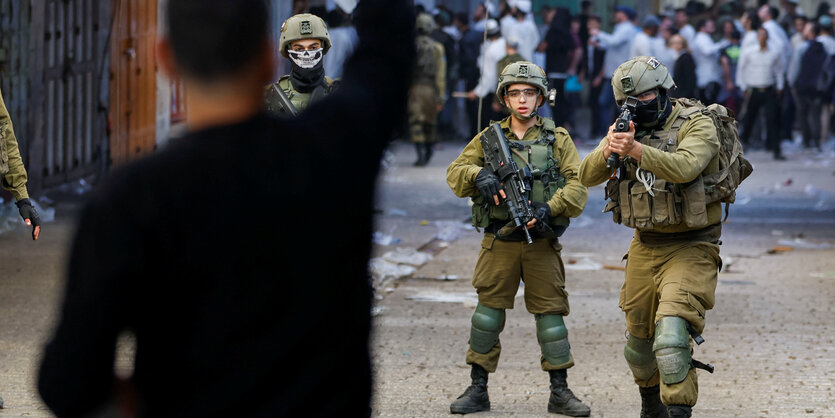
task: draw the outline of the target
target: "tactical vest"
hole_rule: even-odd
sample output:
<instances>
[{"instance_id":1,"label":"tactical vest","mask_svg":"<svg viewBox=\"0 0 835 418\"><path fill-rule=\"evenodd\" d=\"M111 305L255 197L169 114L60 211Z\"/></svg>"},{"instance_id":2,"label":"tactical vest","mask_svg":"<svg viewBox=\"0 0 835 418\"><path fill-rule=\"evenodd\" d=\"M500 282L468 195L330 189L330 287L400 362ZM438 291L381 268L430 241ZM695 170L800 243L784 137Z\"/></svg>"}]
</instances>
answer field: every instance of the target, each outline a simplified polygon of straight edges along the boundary
<instances>
[{"instance_id":1,"label":"tactical vest","mask_svg":"<svg viewBox=\"0 0 835 418\"><path fill-rule=\"evenodd\" d=\"M284 91L293 106L299 111L306 109L313 101L314 92L307 93L299 92L294 89L290 80L290 75L286 75L279 78L277 83L278 87ZM269 111L277 114L284 113L290 113L284 111L283 107L277 97L277 95L272 89L272 85L269 85L266 94L266 104ZM326 76L325 79L327 86L322 91L322 98L331 93L339 83Z\"/></svg>"},{"instance_id":2,"label":"tactical vest","mask_svg":"<svg viewBox=\"0 0 835 418\"><path fill-rule=\"evenodd\" d=\"M413 84L434 85L438 68L435 52L435 45L436 41L425 35L421 35L416 37L416 44L417 48L416 55L415 68L413 74Z\"/></svg>"},{"instance_id":3,"label":"tactical vest","mask_svg":"<svg viewBox=\"0 0 835 418\"><path fill-rule=\"evenodd\" d=\"M708 227L707 204L713 202L706 200L705 173L701 174L692 181L684 184L672 183L660 178L656 178L649 172L641 170L641 178L636 160L628 156L623 162L619 177L610 179L606 186L606 199L609 199L603 212L612 212L614 222L643 231L684 223L689 229L695 229ZM641 144L671 153L676 151L678 144L678 132L684 123L702 112L703 105L687 100L677 100L678 104L683 107L668 130L654 131L640 138Z\"/></svg>"},{"instance_id":4,"label":"tactical vest","mask_svg":"<svg viewBox=\"0 0 835 418\"><path fill-rule=\"evenodd\" d=\"M534 202L547 203L556 192L565 187L566 181L560 171L560 162L554 157L555 129L554 121L545 118L542 133L538 139L526 141L507 141L515 162L520 170L527 166L531 173L531 187L530 200ZM503 204L497 206L480 195L474 197L472 209L474 226L483 228L497 221L505 222L510 220L507 205ZM563 215L557 215L550 218L549 225L563 228L569 225L569 218Z\"/></svg>"}]
</instances>

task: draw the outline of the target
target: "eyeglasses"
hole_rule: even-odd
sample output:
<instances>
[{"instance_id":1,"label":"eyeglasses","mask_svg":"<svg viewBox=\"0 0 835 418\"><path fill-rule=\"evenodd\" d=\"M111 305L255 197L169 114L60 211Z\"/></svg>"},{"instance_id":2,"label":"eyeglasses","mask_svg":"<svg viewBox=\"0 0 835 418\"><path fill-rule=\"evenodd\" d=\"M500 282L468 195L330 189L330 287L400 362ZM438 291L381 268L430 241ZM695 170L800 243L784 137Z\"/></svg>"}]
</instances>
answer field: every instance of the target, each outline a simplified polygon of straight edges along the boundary
<instances>
[{"instance_id":1,"label":"eyeglasses","mask_svg":"<svg viewBox=\"0 0 835 418\"><path fill-rule=\"evenodd\" d=\"M531 99L537 97L540 92L536 89L526 89L522 90L507 90L507 96L514 99L519 98L520 94L524 94L524 98Z\"/></svg>"}]
</instances>

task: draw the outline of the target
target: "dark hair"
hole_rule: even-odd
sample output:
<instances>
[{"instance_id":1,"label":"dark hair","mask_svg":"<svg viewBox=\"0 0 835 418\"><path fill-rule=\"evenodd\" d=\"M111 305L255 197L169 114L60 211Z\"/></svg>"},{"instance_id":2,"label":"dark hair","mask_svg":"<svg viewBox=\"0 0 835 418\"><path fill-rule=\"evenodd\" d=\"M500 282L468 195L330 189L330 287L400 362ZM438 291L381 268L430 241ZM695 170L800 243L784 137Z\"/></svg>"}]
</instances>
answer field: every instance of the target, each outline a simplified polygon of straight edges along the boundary
<instances>
[{"instance_id":1,"label":"dark hair","mask_svg":"<svg viewBox=\"0 0 835 418\"><path fill-rule=\"evenodd\" d=\"M730 37L732 39L737 40L741 39L741 33L737 30L735 29L731 32Z\"/></svg>"},{"instance_id":2,"label":"dark hair","mask_svg":"<svg viewBox=\"0 0 835 418\"><path fill-rule=\"evenodd\" d=\"M698 31L702 29L707 23L707 22L711 20L707 18L702 18L697 22L696 29Z\"/></svg>"},{"instance_id":3,"label":"dark hair","mask_svg":"<svg viewBox=\"0 0 835 418\"><path fill-rule=\"evenodd\" d=\"M777 20L780 14L780 12L778 8L774 6L769 6L769 12L771 16L772 19Z\"/></svg>"},{"instance_id":4,"label":"dark hair","mask_svg":"<svg viewBox=\"0 0 835 418\"><path fill-rule=\"evenodd\" d=\"M455 14L454 19L460 22L464 25L469 25L469 15L465 12L459 12Z\"/></svg>"},{"instance_id":5,"label":"dark hair","mask_svg":"<svg viewBox=\"0 0 835 418\"><path fill-rule=\"evenodd\" d=\"M751 25L751 30L757 30L762 24L760 19L756 11L748 11L746 13Z\"/></svg>"},{"instance_id":6,"label":"dark hair","mask_svg":"<svg viewBox=\"0 0 835 418\"><path fill-rule=\"evenodd\" d=\"M177 65L186 75L207 81L234 75L241 71L255 60L258 54L269 40L270 26L268 22L269 11L265 0L168 0L167 29Z\"/></svg>"}]
</instances>

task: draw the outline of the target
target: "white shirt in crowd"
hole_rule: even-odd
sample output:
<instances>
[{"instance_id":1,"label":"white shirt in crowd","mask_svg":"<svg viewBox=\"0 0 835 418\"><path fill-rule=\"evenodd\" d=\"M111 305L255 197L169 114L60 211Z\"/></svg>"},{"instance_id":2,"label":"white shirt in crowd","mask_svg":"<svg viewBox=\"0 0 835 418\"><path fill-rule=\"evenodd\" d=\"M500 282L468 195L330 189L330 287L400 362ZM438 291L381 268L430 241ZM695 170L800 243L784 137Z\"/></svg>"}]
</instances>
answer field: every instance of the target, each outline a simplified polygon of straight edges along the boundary
<instances>
[{"instance_id":1,"label":"white shirt in crowd","mask_svg":"<svg viewBox=\"0 0 835 418\"><path fill-rule=\"evenodd\" d=\"M506 43L505 39L501 37L492 41L488 39L478 60L479 69L482 73L478 83L474 89L476 95L483 98L491 94L494 94L498 84L497 66L499 61L506 56Z\"/></svg>"},{"instance_id":2,"label":"white shirt in crowd","mask_svg":"<svg viewBox=\"0 0 835 418\"><path fill-rule=\"evenodd\" d=\"M832 55L835 54L835 37L829 35L823 34L816 37L817 41L822 43L828 55Z\"/></svg>"},{"instance_id":3,"label":"white shirt in crowd","mask_svg":"<svg viewBox=\"0 0 835 418\"><path fill-rule=\"evenodd\" d=\"M779 90L784 89L784 83L782 59L779 53L767 47L765 50L759 49L749 51L740 57L737 68L736 79L737 86L743 91L749 88L758 88L774 86Z\"/></svg>"},{"instance_id":4,"label":"white shirt in crowd","mask_svg":"<svg viewBox=\"0 0 835 418\"><path fill-rule=\"evenodd\" d=\"M519 41L517 51L526 61L533 61L534 53L539 43L540 37L536 24L530 20L525 20L521 22L517 21L511 28L509 32L503 32L507 38L513 37Z\"/></svg>"},{"instance_id":5,"label":"white shirt in crowd","mask_svg":"<svg viewBox=\"0 0 835 418\"><path fill-rule=\"evenodd\" d=\"M782 71L786 71L791 58L792 52L791 44L785 31L775 20L770 20L762 24L768 33L769 37L769 41L775 40L779 43L779 47L782 54Z\"/></svg>"},{"instance_id":6,"label":"white shirt in crowd","mask_svg":"<svg viewBox=\"0 0 835 418\"><path fill-rule=\"evenodd\" d=\"M636 28L630 20L616 24L612 34L600 32L597 37L601 47L607 50L604 58L604 77L611 78L618 66L630 58L631 43L636 33Z\"/></svg>"},{"instance_id":7,"label":"white shirt in crowd","mask_svg":"<svg viewBox=\"0 0 835 418\"><path fill-rule=\"evenodd\" d=\"M354 51L359 40L356 30L353 26L347 26L345 27L337 27L329 30L331 41L331 47L323 59L323 64L326 76L335 79L341 78L345 61Z\"/></svg>"},{"instance_id":8,"label":"white shirt in crowd","mask_svg":"<svg viewBox=\"0 0 835 418\"><path fill-rule=\"evenodd\" d=\"M708 33L702 32L697 33L691 46L692 54L696 67L697 87L703 88L711 82L722 83L721 79L722 71L720 66L719 59L721 49L729 45L728 41L724 39L719 42L714 42Z\"/></svg>"},{"instance_id":9,"label":"white shirt in crowd","mask_svg":"<svg viewBox=\"0 0 835 418\"><path fill-rule=\"evenodd\" d=\"M511 30L519 23L516 18L509 14L502 17L499 21L502 36L506 36L511 33Z\"/></svg>"},{"instance_id":10,"label":"white shirt in crowd","mask_svg":"<svg viewBox=\"0 0 835 418\"><path fill-rule=\"evenodd\" d=\"M652 37L640 30L635 36L632 42L630 52L630 57L643 56L650 56L659 57L659 55L663 55L663 50L665 46L663 38L656 36L657 37Z\"/></svg>"},{"instance_id":11,"label":"white shirt in crowd","mask_svg":"<svg viewBox=\"0 0 835 418\"><path fill-rule=\"evenodd\" d=\"M679 31L679 34L686 39L689 45L692 45L694 39L696 35L696 32L693 26L689 24L684 25Z\"/></svg>"}]
</instances>

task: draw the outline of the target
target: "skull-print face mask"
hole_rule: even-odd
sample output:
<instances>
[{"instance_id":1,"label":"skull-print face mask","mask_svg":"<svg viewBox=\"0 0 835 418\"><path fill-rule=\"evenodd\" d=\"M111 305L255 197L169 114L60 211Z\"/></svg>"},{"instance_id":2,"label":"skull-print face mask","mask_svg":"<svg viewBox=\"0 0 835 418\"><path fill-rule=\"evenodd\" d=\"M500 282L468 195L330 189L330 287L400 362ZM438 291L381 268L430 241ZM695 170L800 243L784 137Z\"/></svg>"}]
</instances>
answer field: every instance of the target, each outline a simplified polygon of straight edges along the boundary
<instances>
[{"instance_id":1,"label":"skull-print face mask","mask_svg":"<svg viewBox=\"0 0 835 418\"><path fill-rule=\"evenodd\" d=\"M288 50L287 52L291 60L299 67L305 69L309 69L315 67L322 60L323 54L323 48L307 51L298 51Z\"/></svg>"}]
</instances>

